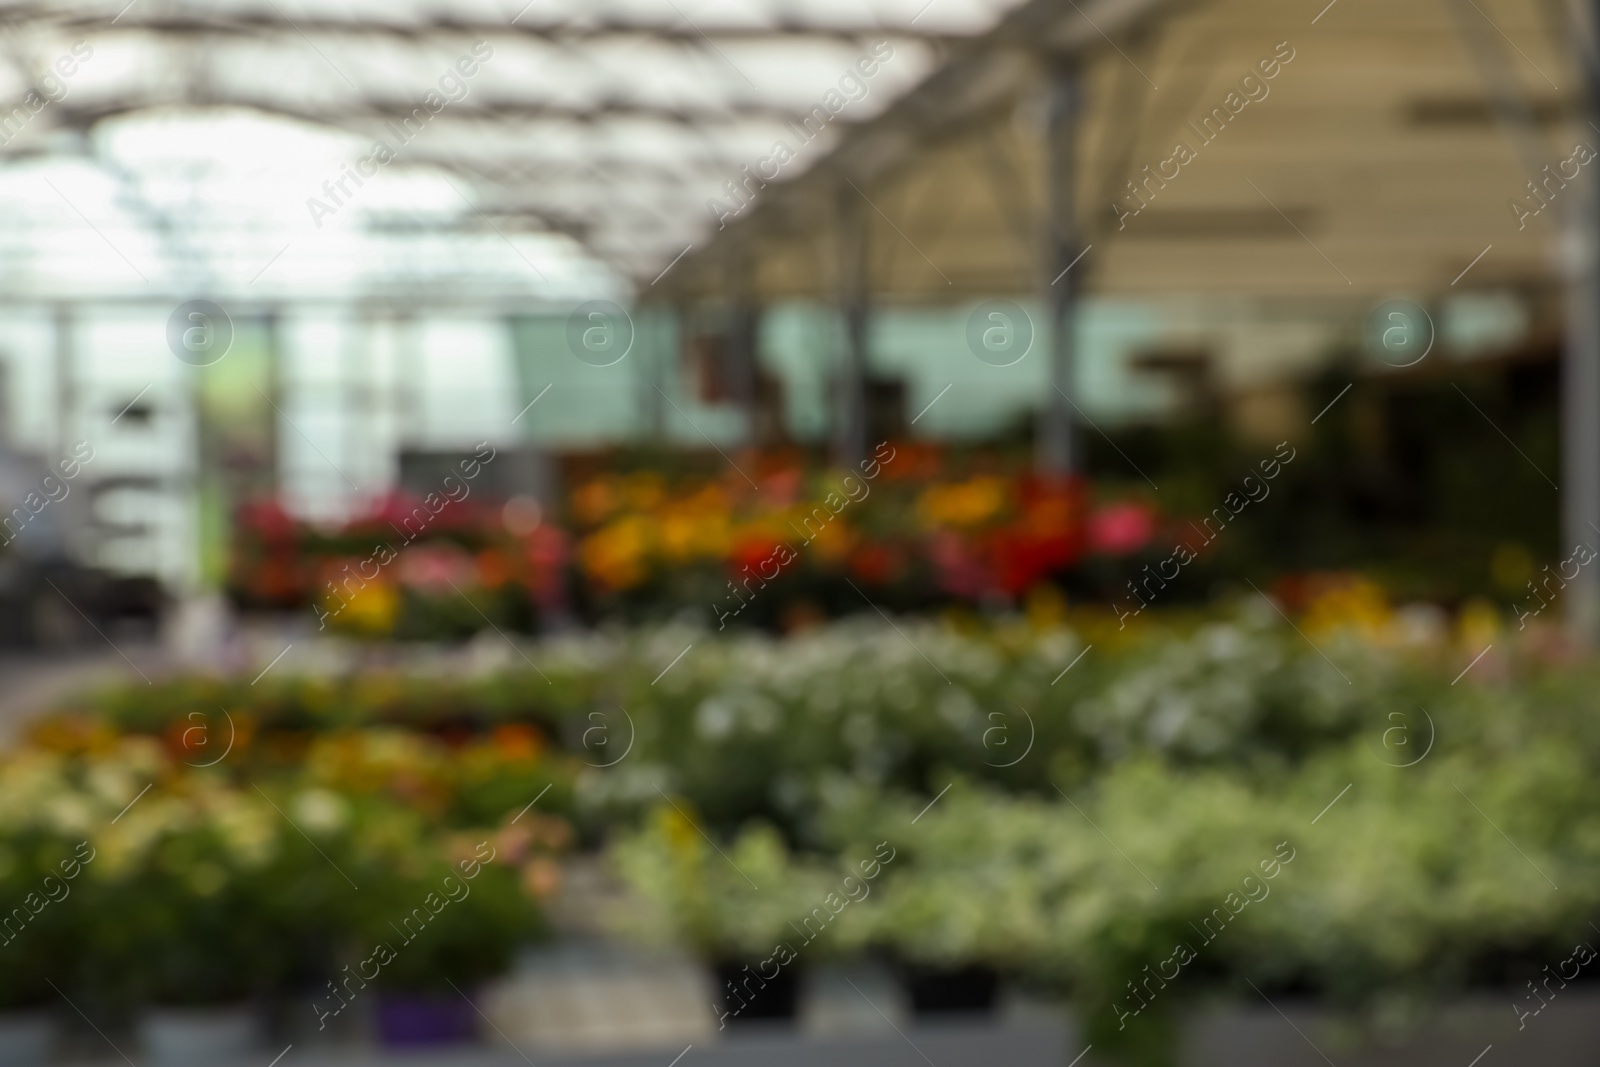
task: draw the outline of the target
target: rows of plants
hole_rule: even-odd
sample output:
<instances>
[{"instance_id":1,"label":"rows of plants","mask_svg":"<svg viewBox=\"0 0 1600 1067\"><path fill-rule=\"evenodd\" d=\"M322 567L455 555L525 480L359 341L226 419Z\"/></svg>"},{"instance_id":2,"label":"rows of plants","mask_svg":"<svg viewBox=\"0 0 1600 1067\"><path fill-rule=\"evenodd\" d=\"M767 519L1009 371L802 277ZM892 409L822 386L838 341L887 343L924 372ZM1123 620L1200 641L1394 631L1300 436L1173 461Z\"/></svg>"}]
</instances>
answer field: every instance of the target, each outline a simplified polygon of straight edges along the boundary
<instances>
[{"instance_id":1,"label":"rows of plants","mask_svg":"<svg viewBox=\"0 0 1600 1067\"><path fill-rule=\"evenodd\" d=\"M471 983L505 964L510 945L538 934L537 901L559 878L554 858L572 835L632 889L617 928L689 947L730 975L792 973L830 957L883 952L907 966L955 972L976 965L1071 995L1102 1042L1139 1062L1162 1063L1177 1013L1198 995L1236 989L1309 991L1350 1005L1395 1004L1523 978L1600 913L1600 729L1593 667L1559 662L1559 649L1505 640L1458 685L1451 682L1480 646L1302 617L1300 634L1263 612L1130 627L841 622L786 639L665 629L589 634L529 648L536 671L451 678L381 675L247 682L196 679L105 694L41 723L0 772L0 820L17 856L3 884L18 895L81 839L100 851L57 914L97 912L124 933L88 934L72 951L47 950L56 963L123 949L59 976L84 988L215 968L233 969L253 950L171 914L141 943L123 892L133 885L202 914L258 915L265 956L238 971L282 989L325 982L375 937L372 887L402 914L467 846L487 841L498 857L453 919L395 980ZM207 962L147 968L127 961L195 951ZM208 977L187 987L236 996L252 991ZM182 983L143 989L144 998L182 997ZM147 780L153 790L111 822Z\"/></svg>"},{"instance_id":2,"label":"rows of plants","mask_svg":"<svg viewBox=\"0 0 1600 1067\"><path fill-rule=\"evenodd\" d=\"M1030 474L1025 457L981 456L955 461L929 445L884 444L857 469L832 469L795 450L745 456L740 468L665 470L655 467L604 469L573 476L566 496L548 512L530 499L495 500L455 478L456 493L390 497L333 530L295 519L273 501L243 508L236 524L230 586L242 604L314 611L324 627L370 636L441 637L476 632L486 619L529 633L557 618L659 620L687 610L717 627L785 628L861 610L863 595L894 610L1018 600L1045 585L1102 593L1119 585L1111 564L1126 563L1155 537L1161 523L1142 496L1094 490L1081 479L1051 480Z\"/></svg>"},{"instance_id":3,"label":"rows of plants","mask_svg":"<svg viewBox=\"0 0 1600 1067\"><path fill-rule=\"evenodd\" d=\"M1195 554L1162 598L1203 603L1221 582L1264 581L1317 567L1359 568L1401 595L1457 607L1470 596L1488 597L1503 608L1527 600L1543 565L1565 559L1573 548L1558 543L1545 480L1504 442L1479 440L1480 421L1446 380L1406 375L1373 380L1351 364L1312 385L1304 410L1322 411L1358 376L1361 386L1291 444L1241 439L1215 411L1162 427L1130 426L1085 440L1088 480L1051 481L1034 476L1028 451L1014 444L967 448L910 441L884 442L853 470L831 468L821 453L796 448L664 455L658 450L563 456L552 498L503 500L483 473L509 463L486 445L427 494L391 496L337 528L300 520L274 500L248 505L234 523L229 588L239 604L314 612L328 628L370 636L442 638L478 632L486 618L505 629L545 633L564 620L656 622L689 611L707 624L784 630L861 610L863 595L890 610L1017 604L1044 589L1103 603L1126 599L1148 566L1169 576L1178 545ZM1472 396L1537 461L1551 448L1553 378L1529 392L1481 368Z\"/></svg>"},{"instance_id":4,"label":"rows of plants","mask_svg":"<svg viewBox=\"0 0 1600 1067\"><path fill-rule=\"evenodd\" d=\"M1453 683L1467 657L1403 653L1319 632L1317 648L1293 631L1242 620L1141 637L1107 654L1099 675L1074 667L1077 695L1035 705L1036 745L1027 755L983 739L1018 673L1000 668L985 701L968 707L947 692L980 672L926 630L907 633L952 680L919 687L885 649L840 676L813 711L826 732L851 735L850 705L874 700L887 712L908 688L928 719L962 722L939 742L903 745L894 757L816 766L810 790L770 775L767 818L722 824L718 847L694 831L689 815L725 811L727 778L749 760L762 775L762 741L803 755L805 729L772 730L772 709L754 696L730 699L701 741L715 751L733 737L742 739L713 778L680 777L700 807L664 806L611 847L618 868L650 907L627 917L641 937L668 935L712 959L770 965L794 952L803 962L876 950L910 964L953 972L978 964L1067 993L1087 1016L1094 1041L1139 1063L1169 1062L1176 1018L1200 996L1284 992L1317 995L1352 1009L1394 1018L1477 986L1517 987L1584 937L1600 913L1600 729L1595 668L1530 644L1478 665L1479 684ZM840 880L887 845L897 856L857 901ZM840 915L815 942L797 922Z\"/></svg>"},{"instance_id":5,"label":"rows of plants","mask_svg":"<svg viewBox=\"0 0 1600 1067\"><path fill-rule=\"evenodd\" d=\"M530 645L526 667L472 675L448 667L434 673L399 670L253 679L194 676L95 694L36 725L33 736L54 744L99 731L150 735L196 764L229 754L219 769L244 776L302 763L311 740L371 729L422 739L455 753L442 767L480 767L515 738L530 750L566 752L576 770L616 769L583 776L584 811L571 812L571 782L543 802L585 818L602 809L612 819L630 797L655 797L650 781L687 795L711 824L730 832L755 814L774 819L795 842L811 841L804 817L834 775L895 789L926 790L935 765L1018 791L1074 782L1129 754L1151 748L1181 763L1292 762L1365 726L1384 692L1429 686L1456 662L1453 644L1384 650L1382 628L1365 640L1350 635L1351 610L1331 618L1315 605L1300 624L1346 663L1342 676L1260 604L1223 624L1167 615L1160 624L1123 627L1091 614L1069 625L853 619L780 639L755 632L723 635L682 627L583 633ZM534 778L463 788L503 790L478 806L546 785Z\"/></svg>"},{"instance_id":6,"label":"rows of plants","mask_svg":"<svg viewBox=\"0 0 1600 1067\"><path fill-rule=\"evenodd\" d=\"M244 1016L275 1006L295 1029L322 1030L352 999L365 999L363 1014L418 997L435 1001L455 983L469 990L508 967L517 945L543 931L541 903L559 884L558 857L572 845L572 826L561 817L524 808L522 793L502 804L493 791L553 777L539 769L550 761L516 733L458 751L442 751L422 737L376 731L312 737L294 758L241 775L224 760L209 768L189 761L180 747L77 719L41 730L34 740L0 759L0 1016L70 1003L113 1032L154 1010L200 1006L238 1008Z\"/></svg>"},{"instance_id":7,"label":"rows of plants","mask_svg":"<svg viewBox=\"0 0 1600 1067\"><path fill-rule=\"evenodd\" d=\"M1133 759L1061 797L1007 793L953 775L951 789L930 809L925 795L848 792L828 814L830 850L788 850L771 829L752 825L716 850L669 808L614 848L619 868L652 907L631 917L640 937L667 931L711 960L761 961L785 944L807 964L878 949L914 965L954 972L976 964L1068 994L1087 1020L1092 1040L1139 1063L1168 1063L1174 1021L1203 997L1253 997L1247 981L1268 994L1312 994L1359 1013L1406 1014L1478 987L1516 989L1593 932L1587 923L1600 913L1600 821L1590 762L1564 739L1523 739L1513 752L1443 752L1407 771L1383 764L1361 741L1317 755L1295 773L1259 780L1216 768L1179 770L1155 758ZM866 896L841 907L842 876L886 841L898 854ZM815 942L795 924L829 911L840 915Z\"/></svg>"}]
</instances>

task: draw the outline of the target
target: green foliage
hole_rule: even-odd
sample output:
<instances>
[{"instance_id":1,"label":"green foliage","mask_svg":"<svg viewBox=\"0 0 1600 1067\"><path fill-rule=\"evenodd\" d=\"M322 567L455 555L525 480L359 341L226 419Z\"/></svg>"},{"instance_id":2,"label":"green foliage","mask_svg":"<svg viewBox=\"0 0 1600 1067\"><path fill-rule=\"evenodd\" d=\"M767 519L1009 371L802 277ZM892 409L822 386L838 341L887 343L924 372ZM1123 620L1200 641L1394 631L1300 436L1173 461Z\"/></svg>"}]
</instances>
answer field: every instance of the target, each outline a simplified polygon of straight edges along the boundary
<instances>
[{"instance_id":1,"label":"green foliage","mask_svg":"<svg viewBox=\"0 0 1600 1067\"><path fill-rule=\"evenodd\" d=\"M393 958L380 966L374 983L382 988L410 992L451 992L451 983L465 990L509 968L518 945L544 932L538 914L527 907L514 870L490 863L474 864L477 873L469 878L465 870L442 862L431 862L421 869L374 880L356 918L359 947L352 968L369 975L373 967L362 968L359 961L369 959L378 944L387 945Z\"/></svg>"},{"instance_id":2,"label":"green foliage","mask_svg":"<svg viewBox=\"0 0 1600 1067\"><path fill-rule=\"evenodd\" d=\"M936 967L979 961L1068 992L1086 1013L1098 1050L1118 1048L1134 1063L1165 1063L1178 1013L1207 995L1307 990L1361 1011L1511 980L1524 961L1550 958L1600 914L1600 762L1597 667L1542 659L1537 645L1497 639L1494 653L1457 684L1459 669L1477 651L1440 642L1385 649L1334 631L1313 631L1315 646L1259 604L1260 612L1127 629L844 622L783 641L671 629L586 635L535 650L550 683L518 674L438 681L408 691L403 676L293 683L270 691L249 712L259 728L243 759L275 771L265 788L384 907L364 910L360 954L442 878L438 828L492 823L552 782L570 781L570 801L636 894L622 919L638 936L690 945L709 959L764 959L883 841L897 852L804 955L879 949ZM88 784L60 788L65 765L20 761L0 775L0 823L8 846L26 830L43 828L65 840L104 822L151 778L130 754L101 768L117 777L95 793ZM439 973L471 980L473 962L532 930L501 909L498 864L484 869L467 904L481 900L483 923L425 930L381 980L419 986ZM279 824L254 878L331 915L342 884ZM474 770L472 742L510 723L537 723L569 762L484 757ZM119 870L111 845L169 811L152 794L97 843L96 877ZM238 833L217 839L181 837L185 893L196 894L193 869L239 850ZM164 716L128 698L111 704L111 721L170 739L181 705ZM272 734L322 754L291 772L285 761L249 756ZM1194 954L1176 977L1142 1000L1129 998L1186 944ZM460 732L447 775L434 745ZM82 811L28 798L89 797ZM434 802L428 786L449 782L447 802ZM476 914L452 903L436 921ZM568 780L550 768L591 763ZM221 772L196 782L235 789ZM1269 878L1262 863L1292 851Z\"/></svg>"},{"instance_id":3,"label":"green foliage","mask_svg":"<svg viewBox=\"0 0 1600 1067\"><path fill-rule=\"evenodd\" d=\"M370 948L372 920L392 912L396 921L451 872L462 878L465 840L483 841L504 862L480 864L462 901L449 905L385 975L386 983L402 989L476 980L505 968L518 945L542 932L539 909L522 888L523 863L536 836L532 830L449 832L423 811L381 793L330 789L308 769L242 785L220 770L189 769L145 738L127 738L69 754L28 748L0 759L0 889L23 904L48 892L58 895L0 949L0 1006L26 1005L53 993L49 983L114 1012L139 1003L182 1005L221 1004L328 980L351 953ZM566 824L542 814L527 821L548 839Z\"/></svg>"},{"instance_id":4,"label":"green foliage","mask_svg":"<svg viewBox=\"0 0 1600 1067\"><path fill-rule=\"evenodd\" d=\"M82 897L82 865L76 856L91 854L75 849L79 843L40 827L28 827L8 836L0 845L0 1011L47 1003L55 994L49 983L67 981L72 961L82 943L82 930L72 920L73 896Z\"/></svg>"}]
</instances>

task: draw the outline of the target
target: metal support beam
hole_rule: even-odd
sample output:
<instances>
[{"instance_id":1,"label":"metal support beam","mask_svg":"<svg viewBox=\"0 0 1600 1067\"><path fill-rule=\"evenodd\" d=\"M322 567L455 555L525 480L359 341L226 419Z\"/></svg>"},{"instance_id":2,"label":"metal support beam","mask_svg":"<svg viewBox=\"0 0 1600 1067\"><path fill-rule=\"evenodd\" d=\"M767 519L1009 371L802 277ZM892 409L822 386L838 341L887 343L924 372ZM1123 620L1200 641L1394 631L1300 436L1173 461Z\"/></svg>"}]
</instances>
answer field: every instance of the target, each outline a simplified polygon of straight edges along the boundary
<instances>
[{"instance_id":1,"label":"metal support beam","mask_svg":"<svg viewBox=\"0 0 1600 1067\"><path fill-rule=\"evenodd\" d=\"M56 401L54 445L57 456L64 455L69 451L76 422L77 394L75 340L75 310L71 305L63 303L55 306L53 316L53 355Z\"/></svg>"},{"instance_id":2,"label":"metal support beam","mask_svg":"<svg viewBox=\"0 0 1600 1067\"><path fill-rule=\"evenodd\" d=\"M1050 384L1036 437L1036 465L1042 474L1067 474L1083 466L1074 431L1076 342L1075 321L1086 265L1080 262L1068 270L1083 250L1076 217L1075 174L1078 161L1077 139L1084 100L1082 71L1076 60L1062 56L1050 64L1046 91L1044 247L1042 257L1043 306L1048 310Z\"/></svg>"},{"instance_id":3,"label":"metal support beam","mask_svg":"<svg viewBox=\"0 0 1600 1067\"><path fill-rule=\"evenodd\" d=\"M730 242L730 249L725 263L727 290L731 301L731 311L728 323L728 350L731 378L730 387L735 401L746 414L746 442L752 445L761 445L757 403L759 310L755 272L756 268L755 256L744 241Z\"/></svg>"},{"instance_id":4,"label":"metal support beam","mask_svg":"<svg viewBox=\"0 0 1600 1067\"><path fill-rule=\"evenodd\" d=\"M652 335L656 342L650 354L650 362L645 371L649 386L646 396L646 437L651 444L664 447L668 441L667 396L677 389L689 356L691 314L688 304L680 300L657 305Z\"/></svg>"},{"instance_id":5,"label":"metal support beam","mask_svg":"<svg viewBox=\"0 0 1600 1067\"><path fill-rule=\"evenodd\" d=\"M54 383L56 407L53 430L54 451L48 461L52 468L58 459L70 453L79 424L78 415L79 402L77 345L78 339L78 310L73 304L59 303L54 306L52 322ZM95 498L92 488L88 492L88 525L81 529L73 529L71 524L63 524L61 549L79 561L89 561L101 552L102 539L94 528L94 508ZM91 446L98 447L100 442L91 442Z\"/></svg>"},{"instance_id":6,"label":"metal support beam","mask_svg":"<svg viewBox=\"0 0 1600 1067\"><path fill-rule=\"evenodd\" d=\"M414 314L402 310L396 316L393 323L396 362L399 370L400 393L398 406L401 418L399 431L396 435L395 446L399 451L418 444L426 439L423 426L426 416L424 395L426 371L422 332L423 326Z\"/></svg>"},{"instance_id":7,"label":"metal support beam","mask_svg":"<svg viewBox=\"0 0 1600 1067\"><path fill-rule=\"evenodd\" d=\"M357 304L347 309L343 322L344 334L337 358L339 378L340 470L358 480L358 484L371 485L374 472L368 466L369 455L367 451L374 439L374 389L372 367L372 314L370 308ZM362 500L352 499L349 506L353 510L361 506Z\"/></svg>"},{"instance_id":8,"label":"metal support beam","mask_svg":"<svg viewBox=\"0 0 1600 1067\"><path fill-rule=\"evenodd\" d=\"M835 407L833 451L836 462L853 467L866 457L868 449L868 257L869 253L865 197L849 183L841 187L838 196L839 261L838 265L839 301L844 330L844 358L841 362Z\"/></svg>"},{"instance_id":9,"label":"metal support beam","mask_svg":"<svg viewBox=\"0 0 1600 1067\"><path fill-rule=\"evenodd\" d=\"M1561 371L1562 437L1561 510L1562 544L1558 547L1564 557L1581 543L1600 550L1600 183L1592 171L1579 176L1566 222L1567 326ZM1600 566L1582 567L1565 592L1565 617L1573 633L1592 645L1600 636ZM1600 122L1600 27L1600 0L1589 0L1573 35L1579 50L1578 65L1584 74L1584 103L1589 119Z\"/></svg>"},{"instance_id":10,"label":"metal support beam","mask_svg":"<svg viewBox=\"0 0 1600 1067\"><path fill-rule=\"evenodd\" d=\"M267 398L273 410L269 415L264 415L269 429L268 451L272 494L276 499L283 499L289 486L288 467L282 440L281 413L285 397L287 376L283 313L282 307L271 306L262 314L262 327L267 363Z\"/></svg>"}]
</instances>

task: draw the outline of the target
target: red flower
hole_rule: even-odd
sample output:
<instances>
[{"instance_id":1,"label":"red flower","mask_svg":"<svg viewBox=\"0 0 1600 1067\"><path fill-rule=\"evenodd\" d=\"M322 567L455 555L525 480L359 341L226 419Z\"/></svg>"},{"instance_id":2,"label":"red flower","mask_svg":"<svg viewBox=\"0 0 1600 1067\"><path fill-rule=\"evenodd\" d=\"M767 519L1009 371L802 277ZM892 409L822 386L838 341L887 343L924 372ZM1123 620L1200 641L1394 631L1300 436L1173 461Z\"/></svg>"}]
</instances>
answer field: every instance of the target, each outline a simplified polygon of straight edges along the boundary
<instances>
[{"instance_id":1,"label":"red flower","mask_svg":"<svg viewBox=\"0 0 1600 1067\"><path fill-rule=\"evenodd\" d=\"M734 547L729 560L730 571L736 578L747 573L769 580L776 575L772 574L779 561L779 543L766 537L750 536L740 540Z\"/></svg>"},{"instance_id":2,"label":"red flower","mask_svg":"<svg viewBox=\"0 0 1600 1067\"><path fill-rule=\"evenodd\" d=\"M999 589L1010 596L1018 596L1051 575L1071 566L1082 555L1084 539L1083 525L1085 489L1082 479L1031 477L1022 482L1021 495L1022 514L1013 526L993 531L986 540L985 549Z\"/></svg>"},{"instance_id":3,"label":"red flower","mask_svg":"<svg viewBox=\"0 0 1600 1067\"><path fill-rule=\"evenodd\" d=\"M894 581L903 570L905 561L901 552L892 546L880 544L868 544L858 548L849 558L849 569L864 583L882 586Z\"/></svg>"}]
</instances>

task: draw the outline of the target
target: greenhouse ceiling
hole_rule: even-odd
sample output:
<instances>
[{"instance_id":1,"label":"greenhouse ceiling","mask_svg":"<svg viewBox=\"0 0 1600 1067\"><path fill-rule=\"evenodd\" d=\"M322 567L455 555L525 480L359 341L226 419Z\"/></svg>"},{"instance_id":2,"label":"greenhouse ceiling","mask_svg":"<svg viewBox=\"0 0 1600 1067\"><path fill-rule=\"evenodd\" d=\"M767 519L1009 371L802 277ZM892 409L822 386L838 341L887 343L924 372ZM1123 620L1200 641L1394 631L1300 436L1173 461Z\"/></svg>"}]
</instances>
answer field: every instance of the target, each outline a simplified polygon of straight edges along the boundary
<instances>
[{"instance_id":1,"label":"greenhouse ceiling","mask_svg":"<svg viewBox=\"0 0 1600 1067\"><path fill-rule=\"evenodd\" d=\"M785 179L803 172L837 143L841 129L879 114L971 37L989 31L1016 0L514 0L362 0L328 3L317 0L52 0L0 4L0 100L14 101L0 118L0 273L6 300L125 299L202 291L268 300L561 298L606 288L644 287L718 226L707 204L767 153L775 138L825 104L829 121L786 166Z\"/></svg>"},{"instance_id":2,"label":"greenhouse ceiling","mask_svg":"<svg viewBox=\"0 0 1600 1067\"><path fill-rule=\"evenodd\" d=\"M988 295L1048 292L1069 261L1080 286L1100 295L1216 294L1365 301L1385 292L1419 295L1466 287L1549 288L1562 278L1559 238L1579 197L1566 187L1600 147L1600 129L1586 124L1574 5L1503 0L1208 0L1202 3L1077 5L1066 1L1022 5L882 113L848 130L837 148L796 180L768 188L710 243L696 247L662 284L683 300L718 294L737 284L752 301L834 297L843 289L841 253L865 227L866 267L852 269L876 300L947 302ZM1063 261L1043 255L1049 215L1044 127L1053 76L1040 42L1081 55L1081 110L1064 187L1072 198L1071 248Z\"/></svg>"}]
</instances>

